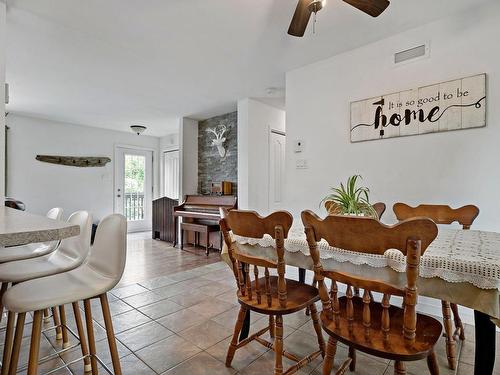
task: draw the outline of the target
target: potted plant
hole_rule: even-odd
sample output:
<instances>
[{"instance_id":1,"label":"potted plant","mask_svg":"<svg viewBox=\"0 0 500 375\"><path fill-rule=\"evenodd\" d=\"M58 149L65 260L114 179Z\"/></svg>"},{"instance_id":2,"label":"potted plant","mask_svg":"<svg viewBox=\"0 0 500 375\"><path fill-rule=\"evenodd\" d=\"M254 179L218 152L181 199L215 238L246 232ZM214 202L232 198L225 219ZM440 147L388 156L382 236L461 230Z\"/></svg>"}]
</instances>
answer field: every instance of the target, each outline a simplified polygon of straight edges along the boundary
<instances>
[{"instance_id":1,"label":"potted plant","mask_svg":"<svg viewBox=\"0 0 500 375\"><path fill-rule=\"evenodd\" d=\"M339 215L365 216L378 218L377 214L373 206L369 202L369 188L357 185L358 180L363 178L359 175L354 175L349 177L345 186L342 182L339 187L332 187L331 189L332 193L323 198L320 204L324 204L328 214Z\"/></svg>"}]
</instances>

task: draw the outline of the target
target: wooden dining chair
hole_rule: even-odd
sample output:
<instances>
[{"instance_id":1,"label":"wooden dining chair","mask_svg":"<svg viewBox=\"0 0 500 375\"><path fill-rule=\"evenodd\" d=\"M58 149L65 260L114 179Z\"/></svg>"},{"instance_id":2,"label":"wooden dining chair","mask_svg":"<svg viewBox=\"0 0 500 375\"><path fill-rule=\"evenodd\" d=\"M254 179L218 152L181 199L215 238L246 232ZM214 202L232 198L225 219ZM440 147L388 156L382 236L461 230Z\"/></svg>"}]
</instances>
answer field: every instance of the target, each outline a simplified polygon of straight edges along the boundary
<instances>
[{"instance_id":1,"label":"wooden dining chair","mask_svg":"<svg viewBox=\"0 0 500 375\"><path fill-rule=\"evenodd\" d=\"M433 220L437 224L451 224L457 221L465 230L469 229L479 214L479 208L473 205L467 205L453 210L450 206L444 205L437 205L423 204L416 207L412 207L404 203L397 203L393 205L393 210L398 220L405 220L414 217L427 217ZM465 341L464 327L459 315L458 306L454 303L450 303L446 301L442 301L443 322L446 336L446 349L449 366L451 370L456 368L456 352L454 339L458 338ZM455 327L455 331L452 333L451 312L453 313Z\"/></svg>"},{"instance_id":2,"label":"wooden dining chair","mask_svg":"<svg viewBox=\"0 0 500 375\"><path fill-rule=\"evenodd\" d=\"M262 217L253 211L232 210L223 214L220 225L229 253L238 288L237 294L238 300L241 305L231 342L228 350L225 365L230 367L236 351L254 340L275 352L275 363L274 374L293 374L325 352L325 347L315 302L319 301L318 290L312 286L285 278L284 242L292 225L293 219L290 213L283 211L275 212L266 217ZM299 358L293 354L283 349L283 316L305 309L310 308L313 324L317 337L319 349L304 358ZM269 316L269 325L238 343L238 338L243 326L244 320L248 310ZM269 247L256 247L257 255L252 255L245 253L238 243L232 240L230 230L235 235L253 238L263 238L266 234L271 236L275 242L275 246ZM296 362L293 366L284 371L282 360L283 356ZM268 330L275 343L269 342L261 337ZM277 269L277 276L270 276L269 269Z\"/></svg>"},{"instance_id":3,"label":"wooden dining chair","mask_svg":"<svg viewBox=\"0 0 500 375\"><path fill-rule=\"evenodd\" d=\"M349 347L349 357L340 368L340 371L348 365L353 372L356 365L356 349L378 357L395 360L395 374L406 374L405 362L418 360L426 358L429 370L432 375L439 374L434 347L442 332L442 325L437 319L416 312L418 294L417 283L419 272L420 257L438 234L437 225L427 218L412 219L393 226L387 226L372 218L329 215L323 220L310 211L303 211L302 216L323 307L320 317L323 328L329 335L322 375L329 375L333 367L338 340ZM359 252L382 255L388 249L397 249L407 256L406 273L406 286L393 285L382 280L346 273L341 270L323 270L317 243L323 239L326 240L330 246ZM390 300L393 295L403 297L404 308L390 304ZM346 296L339 297L338 282L346 285ZM383 294L382 302L375 301L370 295L371 291ZM362 297L353 296L353 286L365 290ZM325 278L331 279L331 290L327 290Z\"/></svg>"},{"instance_id":4,"label":"wooden dining chair","mask_svg":"<svg viewBox=\"0 0 500 375\"><path fill-rule=\"evenodd\" d=\"M382 217L386 209L386 204L382 202L378 202L373 204L374 209L377 214L379 221ZM329 213L333 206L336 203L331 201L327 201L326 203L325 201L325 207ZM358 297L360 292L359 288L354 287L354 294ZM316 286L315 282L313 280L313 285Z\"/></svg>"},{"instance_id":5,"label":"wooden dining chair","mask_svg":"<svg viewBox=\"0 0 500 375\"><path fill-rule=\"evenodd\" d=\"M373 208L374 208L377 214L379 220L381 219L386 209L386 204L382 202L378 202L373 204ZM325 205L325 208L329 213L334 211L333 207L337 204L335 202L331 201L326 201L324 205Z\"/></svg>"}]
</instances>

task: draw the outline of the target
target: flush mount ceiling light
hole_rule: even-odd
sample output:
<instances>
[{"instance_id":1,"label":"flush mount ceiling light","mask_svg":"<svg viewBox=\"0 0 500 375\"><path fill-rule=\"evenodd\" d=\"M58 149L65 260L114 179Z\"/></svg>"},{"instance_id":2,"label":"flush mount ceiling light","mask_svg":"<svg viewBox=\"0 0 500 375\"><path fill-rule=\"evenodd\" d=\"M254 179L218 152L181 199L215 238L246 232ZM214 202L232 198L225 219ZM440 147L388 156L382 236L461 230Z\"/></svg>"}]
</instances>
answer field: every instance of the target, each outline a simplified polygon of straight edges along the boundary
<instances>
[{"instance_id":1,"label":"flush mount ceiling light","mask_svg":"<svg viewBox=\"0 0 500 375\"><path fill-rule=\"evenodd\" d=\"M138 135L139 135L144 132L147 128L145 126L139 125L133 125L129 127L131 128L131 130Z\"/></svg>"}]
</instances>

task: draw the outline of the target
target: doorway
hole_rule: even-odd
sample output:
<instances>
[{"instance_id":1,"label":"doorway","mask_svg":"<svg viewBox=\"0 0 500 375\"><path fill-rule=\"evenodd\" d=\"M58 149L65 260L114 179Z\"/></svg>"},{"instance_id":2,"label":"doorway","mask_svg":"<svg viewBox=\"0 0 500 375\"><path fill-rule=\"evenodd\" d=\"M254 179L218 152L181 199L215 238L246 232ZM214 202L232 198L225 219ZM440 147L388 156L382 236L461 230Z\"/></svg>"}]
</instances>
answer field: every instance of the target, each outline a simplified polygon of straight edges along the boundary
<instances>
[{"instance_id":1,"label":"doorway","mask_svg":"<svg viewBox=\"0 0 500 375\"><path fill-rule=\"evenodd\" d=\"M115 147L115 212L122 214L127 218L128 226L128 232L150 231L152 227L152 193L153 187L152 183L153 169L153 152L148 150L120 147Z\"/></svg>"}]
</instances>

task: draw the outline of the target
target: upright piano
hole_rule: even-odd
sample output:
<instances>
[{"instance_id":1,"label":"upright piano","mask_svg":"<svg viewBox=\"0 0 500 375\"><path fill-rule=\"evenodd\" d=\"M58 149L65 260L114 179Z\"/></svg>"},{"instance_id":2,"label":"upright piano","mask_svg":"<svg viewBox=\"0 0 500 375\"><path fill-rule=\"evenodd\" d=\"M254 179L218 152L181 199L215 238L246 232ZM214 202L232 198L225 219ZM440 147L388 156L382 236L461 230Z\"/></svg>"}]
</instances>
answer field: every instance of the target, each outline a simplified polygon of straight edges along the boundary
<instances>
[{"instance_id":1,"label":"upright piano","mask_svg":"<svg viewBox=\"0 0 500 375\"><path fill-rule=\"evenodd\" d=\"M183 222L188 222L214 224L218 224L219 220L221 219L219 211L221 207L229 210L237 208L237 197L232 195L220 196L198 195L187 195L183 203L173 208L174 223L175 227L174 246L177 246L178 226L179 218L182 218ZM215 249L216 248L222 249L222 243L220 243L220 236L215 236L212 243Z\"/></svg>"}]
</instances>

